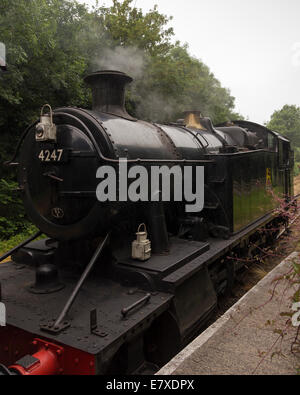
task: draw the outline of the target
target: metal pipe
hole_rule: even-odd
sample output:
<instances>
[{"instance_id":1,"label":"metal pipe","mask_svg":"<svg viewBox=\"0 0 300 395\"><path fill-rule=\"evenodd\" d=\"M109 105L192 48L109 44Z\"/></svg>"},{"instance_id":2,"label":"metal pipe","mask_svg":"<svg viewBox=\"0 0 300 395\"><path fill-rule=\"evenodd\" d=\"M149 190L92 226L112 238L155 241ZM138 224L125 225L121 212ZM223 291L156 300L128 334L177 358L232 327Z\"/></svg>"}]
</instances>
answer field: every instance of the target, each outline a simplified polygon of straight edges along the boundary
<instances>
[{"instance_id":1,"label":"metal pipe","mask_svg":"<svg viewBox=\"0 0 300 395\"><path fill-rule=\"evenodd\" d=\"M58 318L53 326L53 328L59 328L60 325L63 320L70 309L84 282L90 273L94 265L106 244L109 238L110 234L111 233L108 233L103 241L99 246L93 256L82 275L75 287Z\"/></svg>"},{"instance_id":2,"label":"metal pipe","mask_svg":"<svg viewBox=\"0 0 300 395\"><path fill-rule=\"evenodd\" d=\"M169 240L164 207L162 202L151 202L150 206L147 206L147 216L150 233L152 253L157 254L165 254L169 252Z\"/></svg>"},{"instance_id":3,"label":"metal pipe","mask_svg":"<svg viewBox=\"0 0 300 395\"><path fill-rule=\"evenodd\" d=\"M12 254L32 241L41 235L43 235L42 234L41 230L34 235L29 238L21 243L17 246L12 249L0 257L0 262L1 262L7 258Z\"/></svg>"},{"instance_id":4,"label":"metal pipe","mask_svg":"<svg viewBox=\"0 0 300 395\"><path fill-rule=\"evenodd\" d=\"M122 316L125 318L127 315L129 313L134 309L144 303L148 303L149 302L151 298L151 294L149 292L146 296L141 299L130 306L126 308L123 308L121 311Z\"/></svg>"},{"instance_id":5,"label":"metal pipe","mask_svg":"<svg viewBox=\"0 0 300 395\"><path fill-rule=\"evenodd\" d=\"M33 375L37 376L44 375L42 376L51 375L58 375L60 366L58 358L60 356L52 350L43 347L39 351L35 353L32 357L37 363L33 363L33 365L28 368L21 365L17 363L9 367L9 371L18 375L24 375L22 376Z\"/></svg>"},{"instance_id":6,"label":"metal pipe","mask_svg":"<svg viewBox=\"0 0 300 395\"><path fill-rule=\"evenodd\" d=\"M18 164L12 162L17 158L17 157L19 150L23 142L23 141L27 135L30 130L35 126L36 126L39 121L35 121L35 122L28 126L23 133L20 138L18 143L14 154L12 158L8 161L4 162L5 167L6 166L12 165L16 165Z\"/></svg>"}]
</instances>

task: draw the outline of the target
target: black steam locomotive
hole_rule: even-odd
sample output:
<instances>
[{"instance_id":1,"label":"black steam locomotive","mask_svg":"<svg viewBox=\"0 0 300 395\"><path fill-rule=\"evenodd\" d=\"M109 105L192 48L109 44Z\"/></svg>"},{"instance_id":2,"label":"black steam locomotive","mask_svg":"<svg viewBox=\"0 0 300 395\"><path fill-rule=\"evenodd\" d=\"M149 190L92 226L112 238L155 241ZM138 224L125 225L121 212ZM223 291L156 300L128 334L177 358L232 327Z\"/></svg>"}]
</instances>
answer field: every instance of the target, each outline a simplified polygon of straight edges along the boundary
<instances>
[{"instance_id":1,"label":"black steam locomotive","mask_svg":"<svg viewBox=\"0 0 300 395\"><path fill-rule=\"evenodd\" d=\"M185 112L185 119L166 125L144 122L133 118L125 110L125 86L132 80L126 74L114 71L101 71L85 77L93 92L93 107L92 111L74 107L59 108L46 114L42 109L41 119L25 130L11 164L18 166L19 187L27 214L40 232L4 256L12 255L12 262L0 265L1 301L6 308L6 326L0 327L0 371L5 374L124 374L152 372L165 363L194 337L216 308L218 295L231 288L243 261L232 257L250 255L249 245L261 245L274 238L286 219L273 213L278 203L274 196L280 196L286 200L293 196L293 154L288 140L263 126L246 121L238 121L214 127L209 118L203 118L198 111ZM128 168L139 165L149 170L154 166L204 168L204 208L197 212L185 212L185 201L164 201L160 198L152 201L114 201L100 202L96 197L97 183L96 172L102 166L110 166L118 172L120 160L126 158ZM43 233L47 238L32 241Z\"/></svg>"}]
</instances>

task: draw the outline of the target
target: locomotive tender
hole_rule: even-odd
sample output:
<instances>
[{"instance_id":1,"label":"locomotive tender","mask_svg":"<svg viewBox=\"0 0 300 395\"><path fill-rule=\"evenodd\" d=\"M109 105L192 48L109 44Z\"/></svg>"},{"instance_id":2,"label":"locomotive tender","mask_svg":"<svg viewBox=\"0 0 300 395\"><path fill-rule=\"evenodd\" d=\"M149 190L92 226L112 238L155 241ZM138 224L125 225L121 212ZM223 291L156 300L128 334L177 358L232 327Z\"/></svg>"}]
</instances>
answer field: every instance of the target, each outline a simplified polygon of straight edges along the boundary
<instances>
[{"instance_id":1,"label":"locomotive tender","mask_svg":"<svg viewBox=\"0 0 300 395\"><path fill-rule=\"evenodd\" d=\"M7 325L0 328L0 374L124 374L152 372L165 363L195 336L216 308L218 295L231 287L242 262L232 258L251 254L250 243L262 244L273 238L284 219L273 213L277 203L274 195L293 197L293 154L288 140L263 126L247 121L238 121L214 127L209 118L203 118L198 111L185 112L185 119L165 126L133 119L125 110L125 85L133 80L125 74L115 71L100 71L87 76L85 81L92 87L93 107L92 111L74 107L59 108L48 114L42 113L41 120L28 127L21 138L15 157L9 164L18 166L19 187L28 216L39 229L48 238L32 242L34 236L13 250L12 262L0 264L0 301L6 305ZM140 165L149 169L153 166L204 166L205 201L203 211L187 214L184 202L171 201L127 202L99 202L96 197L97 180L96 173L99 167L109 165L118 169L120 158L126 158L129 166ZM148 242L148 260L133 259L131 248L139 227L138 237ZM270 228L264 233L257 230Z\"/></svg>"}]
</instances>

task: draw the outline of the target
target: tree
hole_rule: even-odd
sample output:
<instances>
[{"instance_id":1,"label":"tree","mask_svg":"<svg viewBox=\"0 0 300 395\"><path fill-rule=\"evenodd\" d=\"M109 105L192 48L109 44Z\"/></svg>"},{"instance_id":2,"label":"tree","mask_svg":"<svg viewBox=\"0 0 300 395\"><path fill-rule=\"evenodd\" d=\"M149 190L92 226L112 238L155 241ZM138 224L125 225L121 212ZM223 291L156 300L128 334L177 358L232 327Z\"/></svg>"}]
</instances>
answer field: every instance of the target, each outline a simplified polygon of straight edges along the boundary
<instances>
[{"instance_id":1,"label":"tree","mask_svg":"<svg viewBox=\"0 0 300 395\"><path fill-rule=\"evenodd\" d=\"M0 127L6 126L4 132L15 134L26 124L36 118L38 111L42 104L49 102L54 106L65 105L80 101L84 103L85 95L83 90L82 75L86 68L86 62L77 45L73 45L79 31L84 27L84 16L88 14L85 7L76 3L63 0L11 0L1 5L0 22L0 39L6 44L7 52L7 61L9 65L9 73L1 74L0 85Z\"/></svg>"},{"instance_id":2,"label":"tree","mask_svg":"<svg viewBox=\"0 0 300 395\"><path fill-rule=\"evenodd\" d=\"M268 128L277 132L285 136L291 141L295 154L295 175L299 175L300 171L300 108L295 105L286 105L280 110L276 111L273 113L269 122L267 125Z\"/></svg>"},{"instance_id":3,"label":"tree","mask_svg":"<svg viewBox=\"0 0 300 395\"><path fill-rule=\"evenodd\" d=\"M87 68L87 64L79 46L73 44L84 25L84 19L88 14L85 7L76 3L62 0L1 0L0 7L0 40L6 44L7 54L8 72L0 74L0 159L2 163L12 156L17 141L24 128L34 120L38 118L41 106L46 103L50 103L54 107L63 105L80 104L85 105L88 101L88 92L82 80L82 76ZM20 200L16 195L12 195L16 185L12 171L4 166L0 166L0 238L7 237L22 230L24 226L24 214Z\"/></svg>"},{"instance_id":4,"label":"tree","mask_svg":"<svg viewBox=\"0 0 300 395\"><path fill-rule=\"evenodd\" d=\"M166 26L173 19L158 12L157 5L151 10L144 15L142 10L132 6L132 0L125 0L123 1L113 0L113 5L110 7L101 6L94 9L94 13L97 17L100 24L103 26L111 45L126 47L134 46L147 52L154 55L161 54L166 54L172 46L171 39L174 34L173 28Z\"/></svg>"},{"instance_id":5,"label":"tree","mask_svg":"<svg viewBox=\"0 0 300 395\"><path fill-rule=\"evenodd\" d=\"M272 114L270 122L266 125L270 129L276 131L290 139L294 147L300 148L300 108L295 105L286 105L280 110L276 111Z\"/></svg>"}]
</instances>

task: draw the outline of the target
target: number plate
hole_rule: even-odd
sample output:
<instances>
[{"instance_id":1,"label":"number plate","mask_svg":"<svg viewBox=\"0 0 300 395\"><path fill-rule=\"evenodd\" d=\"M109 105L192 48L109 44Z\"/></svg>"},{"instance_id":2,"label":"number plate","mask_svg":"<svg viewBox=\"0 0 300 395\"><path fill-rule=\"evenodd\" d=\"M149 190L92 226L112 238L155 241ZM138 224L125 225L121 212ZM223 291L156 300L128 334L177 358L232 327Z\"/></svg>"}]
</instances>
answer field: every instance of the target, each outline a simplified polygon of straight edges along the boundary
<instances>
[{"instance_id":1,"label":"number plate","mask_svg":"<svg viewBox=\"0 0 300 395\"><path fill-rule=\"evenodd\" d=\"M41 162L46 163L52 162L59 163L67 162L68 158L68 151L63 149L43 149L38 152L38 158Z\"/></svg>"}]
</instances>

